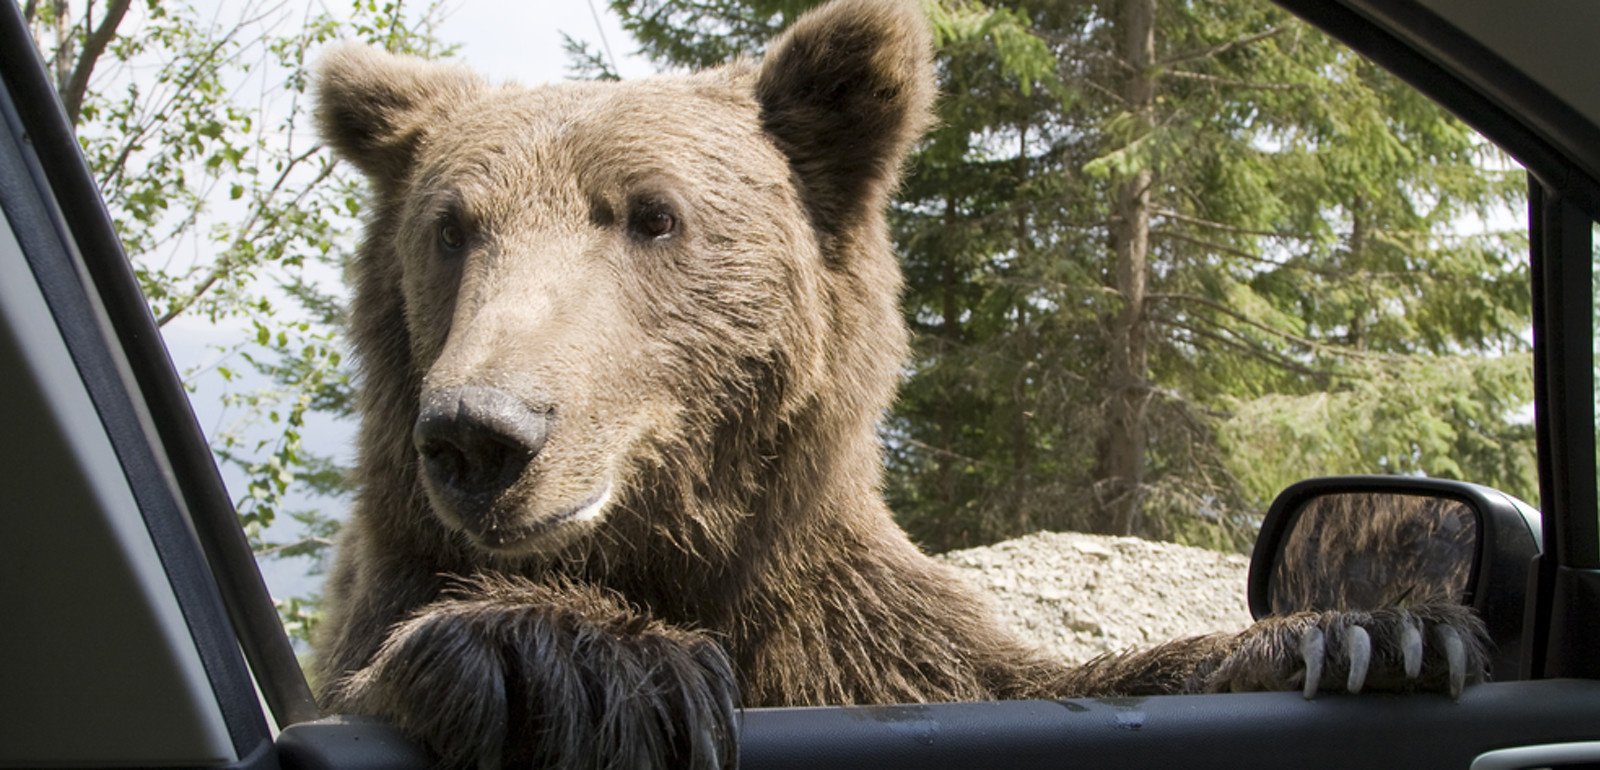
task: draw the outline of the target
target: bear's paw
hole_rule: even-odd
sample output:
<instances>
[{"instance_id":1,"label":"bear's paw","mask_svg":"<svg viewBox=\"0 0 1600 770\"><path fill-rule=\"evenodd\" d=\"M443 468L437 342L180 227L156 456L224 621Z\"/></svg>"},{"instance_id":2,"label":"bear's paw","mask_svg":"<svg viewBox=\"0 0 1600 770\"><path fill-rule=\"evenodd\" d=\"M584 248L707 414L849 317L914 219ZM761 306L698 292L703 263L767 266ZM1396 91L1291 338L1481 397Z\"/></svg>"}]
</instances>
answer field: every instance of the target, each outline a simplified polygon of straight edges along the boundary
<instances>
[{"instance_id":1,"label":"bear's paw","mask_svg":"<svg viewBox=\"0 0 1600 770\"><path fill-rule=\"evenodd\" d=\"M590 587L568 584L548 585L497 577L463 581L447 598L426 606L393 629L369 665L333 685L326 705L339 712L374 715L389 719L448 767L634 768L639 767L725 768L737 766L735 707L737 693L731 665L721 647L702 634L675 629L646 617L610 594Z\"/></svg>"},{"instance_id":2,"label":"bear's paw","mask_svg":"<svg viewBox=\"0 0 1600 770\"><path fill-rule=\"evenodd\" d=\"M1483 680L1489 663L1487 630L1471 608L1451 604L1427 604L1412 607L1354 611L1303 612L1264 619L1237 636L1236 645L1209 676L1206 689L1214 692L1298 689L1309 699L1319 692L1441 692L1457 699L1466 685Z\"/></svg>"}]
</instances>

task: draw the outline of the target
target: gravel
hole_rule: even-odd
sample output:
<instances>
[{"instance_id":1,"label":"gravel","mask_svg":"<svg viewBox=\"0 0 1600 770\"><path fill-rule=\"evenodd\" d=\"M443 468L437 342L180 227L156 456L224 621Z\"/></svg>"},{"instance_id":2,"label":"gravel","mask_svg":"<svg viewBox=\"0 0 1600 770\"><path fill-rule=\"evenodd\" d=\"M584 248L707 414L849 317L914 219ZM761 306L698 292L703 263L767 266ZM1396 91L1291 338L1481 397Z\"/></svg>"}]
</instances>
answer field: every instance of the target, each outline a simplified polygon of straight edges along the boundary
<instances>
[{"instance_id":1,"label":"gravel","mask_svg":"<svg viewBox=\"0 0 1600 770\"><path fill-rule=\"evenodd\" d=\"M1204 633L1240 631L1252 622L1246 602L1246 578L1249 560L1246 556L1128 537L1042 532L984 547L946 553L936 557L953 566L975 586L993 596L1003 623L1050 653L1071 662L1082 662L1099 655Z\"/></svg>"}]
</instances>

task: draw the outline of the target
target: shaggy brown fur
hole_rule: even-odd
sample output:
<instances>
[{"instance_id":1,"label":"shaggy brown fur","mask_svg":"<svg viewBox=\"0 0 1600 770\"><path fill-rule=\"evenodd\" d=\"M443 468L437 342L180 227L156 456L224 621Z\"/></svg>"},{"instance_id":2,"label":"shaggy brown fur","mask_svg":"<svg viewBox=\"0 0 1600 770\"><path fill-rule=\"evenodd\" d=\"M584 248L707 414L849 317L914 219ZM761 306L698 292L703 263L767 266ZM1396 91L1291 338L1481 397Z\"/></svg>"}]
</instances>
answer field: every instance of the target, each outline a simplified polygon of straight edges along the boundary
<instances>
[{"instance_id":1,"label":"shaggy brown fur","mask_svg":"<svg viewBox=\"0 0 1600 770\"><path fill-rule=\"evenodd\" d=\"M487 85L467 71L356 48L337 48L321 66L318 115L325 138L372 179L374 207L356 264L352 332L362 368L359 496L327 588L329 612L316 648L327 708L392 717L448 764L549 762L550 766L723 766L735 761L733 704L764 706L1187 692L1253 686L1295 687L1304 675L1297 642L1312 625L1326 630L1328 671L1344 665L1340 636L1349 616L1303 615L1264 624L1236 638L1205 637L1071 669L1044 659L992 625L987 605L907 540L882 502L877 420L889 403L908 340L897 306L901 284L883 213L908 148L928 122L934 89L928 31L910 2L846 0L801 18L759 64L741 63L694 75L616 84L566 83L538 88ZM1429 616L1472 631L1470 616Z\"/></svg>"},{"instance_id":2,"label":"shaggy brown fur","mask_svg":"<svg viewBox=\"0 0 1600 770\"><path fill-rule=\"evenodd\" d=\"M1461 602L1466 591L1477 545L1477 529L1471 509L1459 501L1429 496L1385 493L1343 493L1314 498L1297 514L1274 570L1269 599L1273 612L1281 614L1307 608L1351 610Z\"/></svg>"}]
</instances>

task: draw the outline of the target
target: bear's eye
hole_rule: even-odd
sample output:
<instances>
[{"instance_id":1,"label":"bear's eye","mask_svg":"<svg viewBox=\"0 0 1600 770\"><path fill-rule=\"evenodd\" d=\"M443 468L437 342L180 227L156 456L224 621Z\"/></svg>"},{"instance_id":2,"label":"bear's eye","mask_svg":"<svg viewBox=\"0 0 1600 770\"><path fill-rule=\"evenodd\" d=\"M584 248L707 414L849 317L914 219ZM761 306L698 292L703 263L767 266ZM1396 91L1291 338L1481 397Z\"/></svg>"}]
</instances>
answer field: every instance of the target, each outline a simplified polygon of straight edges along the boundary
<instances>
[{"instance_id":1,"label":"bear's eye","mask_svg":"<svg viewBox=\"0 0 1600 770\"><path fill-rule=\"evenodd\" d=\"M461 247L467 247L467 234L461 231L461 225L454 223L444 223L438 226L438 245L442 245L446 251L461 251Z\"/></svg>"},{"instance_id":2,"label":"bear's eye","mask_svg":"<svg viewBox=\"0 0 1600 770\"><path fill-rule=\"evenodd\" d=\"M639 238L652 241L667 238L676 232L679 226L678 219L670 207L659 202L634 206L629 218L629 229Z\"/></svg>"},{"instance_id":3,"label":"bear's eye","mask_svg":"<svg viewBox=\"0 0 1600 770\"><path fill-rule=\"evenodd\" d=\"M452 218L442 221L438 228L438 240L441 247L448 252L457 252L466 246L466 235L460 224Z\"/></svg>"}]
</instances>

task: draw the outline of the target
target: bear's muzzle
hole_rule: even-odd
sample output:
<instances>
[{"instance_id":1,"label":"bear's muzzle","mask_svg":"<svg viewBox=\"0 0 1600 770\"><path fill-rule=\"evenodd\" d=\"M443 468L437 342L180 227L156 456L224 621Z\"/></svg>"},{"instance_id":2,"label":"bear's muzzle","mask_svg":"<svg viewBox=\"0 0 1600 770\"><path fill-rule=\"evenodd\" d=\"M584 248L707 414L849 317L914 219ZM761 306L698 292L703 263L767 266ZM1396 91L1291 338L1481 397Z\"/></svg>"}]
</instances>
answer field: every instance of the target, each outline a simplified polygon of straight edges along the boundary
<instances>
[{"instance_id":1,"label":"bear's muzzle","mask_svg":"<svg viewBox=\"0 0 1600 770\"><path fill-rule=\"evenodd\" d=\"M512 395L496 388L470 385L448 388L424 394L412 437L433 491L468 525L487 514L496 499L516 482L547 441L551 420L549 414L532 409Z\"/></svg>"}]
</instances>

